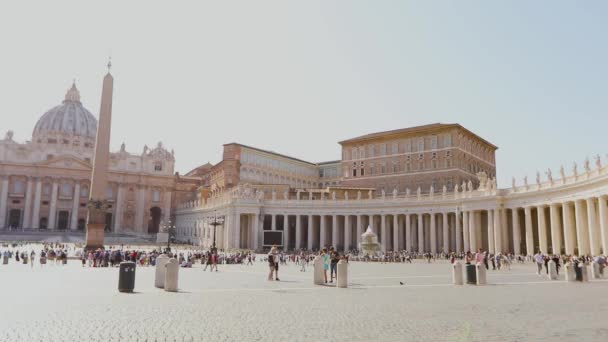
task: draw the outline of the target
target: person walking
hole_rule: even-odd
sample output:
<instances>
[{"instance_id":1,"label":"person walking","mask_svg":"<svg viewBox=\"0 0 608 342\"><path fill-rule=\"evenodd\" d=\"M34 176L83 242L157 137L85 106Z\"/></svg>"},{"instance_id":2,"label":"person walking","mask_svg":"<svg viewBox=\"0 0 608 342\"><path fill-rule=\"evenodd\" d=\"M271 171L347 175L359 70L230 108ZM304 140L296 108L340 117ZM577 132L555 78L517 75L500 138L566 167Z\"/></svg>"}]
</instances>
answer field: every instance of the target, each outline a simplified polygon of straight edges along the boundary
<instances>
[{"instance_id":1,"label":"person walking","mask_svg":"<svg viewBox=\"0 0 608 342\"><path fill-rule=\"evenodd\" d=\"M541 275L542 270L544 262L544 260L543 255L542 255L539 250L533 257L534 260L537 266L537 275Z\"/></svg>"},{"instance_id":2,"label":"person walking","mask_svg":"<svg viewBox=\"0 0 608 342\"><path fill-rule=\"evenodd\" d=\"M336 250L332 248L330 254L330 283L333 283L333 279L336 278L337 280L337 263L339 262L340 258L339 254Z\"/></svg>"},{"instance_id":3,"label":"person walking","mask_svg":"<svg viewBox=\"0 0 608 342\"><path fill-rule=\"evenodd\" d=\"M327 272L329 268L329 255L327 252L326 248L323 248L321 252L321 256L323 261L324 277L324 280L326 284L327 282Z\"/></svg>"}]
</instances>

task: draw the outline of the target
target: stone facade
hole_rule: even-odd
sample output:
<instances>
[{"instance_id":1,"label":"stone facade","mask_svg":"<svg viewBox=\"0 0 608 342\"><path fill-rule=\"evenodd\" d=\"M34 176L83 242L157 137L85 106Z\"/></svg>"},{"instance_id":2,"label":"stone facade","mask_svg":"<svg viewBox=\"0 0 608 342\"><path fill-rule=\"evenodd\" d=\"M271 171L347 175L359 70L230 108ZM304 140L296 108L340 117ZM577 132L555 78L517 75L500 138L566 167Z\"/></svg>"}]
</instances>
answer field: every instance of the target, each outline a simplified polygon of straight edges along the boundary
<instances>
[{"instance_id":1,"label":"stone facade","mask_svg":"<svg viewBox=\"0 0 608 342\"><path fill-rule=\"evenodd\" d=\"M423 126L370 134L340 142L342 146L342 164L343 176L342 185L354 187L373 187L379 191L392 192L395 188L400 193L406 193L408 189L414 193L419 187L424 194L432 190L439 193L445 185L448 191L453 191L455 185L471 180L476 185L477 179L476 174L483 171L490 177L496 177L495 154L497 147L479 137L458 124L432 124Z\"/></svg>"},{"instance_id":2,"label":"stone facade","mask_svg":"<svg viewBox=\"0 0 608 342\"><path fill-rule=\"evenodd\" d=\"M87 204L89 196L97 121L82 104L75 83L68 91L62 104L53 108L43 115L35 126L31 141L20 143L13 140L13 132L9 131L0 142L0 229L19 229L84 230L87 218ZM108 184L104 197L112 203L106 214L106 230L114 232L152 233L158 231L160 221L172 219L175 203L190 200L201 179L197 177L180 177L174 174L174 153L170 152L160 142L153 148L144 147L142 153L128 153L123 143L120 150L109 154Z\"/></svg>"}]
</instances>

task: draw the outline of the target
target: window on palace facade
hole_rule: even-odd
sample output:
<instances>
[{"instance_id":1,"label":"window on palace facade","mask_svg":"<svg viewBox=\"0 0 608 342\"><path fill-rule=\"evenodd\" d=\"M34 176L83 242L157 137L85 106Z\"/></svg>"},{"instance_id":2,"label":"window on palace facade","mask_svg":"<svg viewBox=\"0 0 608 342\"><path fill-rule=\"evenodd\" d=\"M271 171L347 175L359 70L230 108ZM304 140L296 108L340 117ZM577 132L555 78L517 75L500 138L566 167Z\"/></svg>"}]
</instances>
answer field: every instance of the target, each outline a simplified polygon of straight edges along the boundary
<instances>
[{"instance_id":1,"label":"window on palace facade","mask_svg":"<svg viewBox=\"0 0 608 342\"><path fill-rule=\"evenodd\" d=\"M380 147L380 155L386 155L387 153L387 145L385 144L381 144Z\"/></svg>"},{"instance_id":2,"label":"window on palace facade","mask_svg":"<svg viewBox=\"0 0 608 342\"><path fill-rule=\"evenodd\" d=\"M55 139L49 139L46 141L50 144L54 144L57 143L57 140Z\"/></svg>"},{"instance_id":3,"label":"window on palace facade","mask_svg":"<svg viewBox=\"0 0 608 342\"><path fill-rule=\"evenodd\" d=\"M446 168L448 168L452 167L451 159L449 158L447 158L446 161Z\"/></svg>"},{"instance_id":4,"label":"window on palace facade","mask_svg":"<svg viewBox=\"0 0 608 342\"><path fill-rule=\"evenodd\" d=\"M152 195L152 201L155 202L160 202L160 191L158 190L153 190Z\"/></svg>"},{"instance_id":5,"label":"window on palace facade","mask_svg":"<svg viewBox=\"0 0 608 342\"><path fill-rule=\"evenodd\" d=\"M405 143L405 152L412 152L412 144L411 140L408 139Z\"/></svg>"},{"instance_id":6,"label":"window on palace facade","mask_svg":"<svg viewBox=\"0 0 608 342\"><path fill-rule=\"evenodd\" d=\"M452 143L452 139L451 134L446 134L444 137L444 147L451 147Z\"/></svg>"},{"instance_id":7,"label":"window on palace facade","mask_svg":"<svg viewBox=\"0 0 608 342\"><path fill-rule=\"evenodd\" d=\"M46 195L50 195L51 193L51 185L49 184L45 184L43 187L43 194Z\"/></svg>"},{"instance_id":8,"label":"window on palace facade","mask_svg":"<svg viewBox=\"0 0 608 342\"><path fill-rule=\"evenodd\" d=\"M419 153L418 156L418 160L423 160L424 158L424 154L423 153Z\"/></svg>"},{"instance_id":9,"label":"window on palace facade","mask_svg":"<svg viewBox=\"0 0 608 342\"><path fill-rule=\"evenodd\" d=\"M398 171L398 166L397 162L393 162L392 165L392 171L393 173L397 173Z\"/></svg>"},{"instance_id":10,"label":"window on palace facade","mask_svg":"<svg viewBox=\"0 0 608 342\"><path fill-rule=\"evenodd\" d=\"M381 174L385 174L386 172L386 165L387 164L383 163L381 165Z\"/></svg>"},{"instance_id":11,"label":"window on palace facade","mask_svg":"<svg viewBox=\"0 0 608 342\"><path fill-rule=\"evenodd\" d=\"M60 193L62 197L70 197L71 193L71 185L66 183L65 183L61 185L61 191Z\"/></svg>"},{"instance_id":12,"label":"window on palace facade","mask_svg":"<svg viewBox=\"0 0 608 342\"><path fill-rule=\"evenodd\" d=\"M373 144L368 146L368 156L370 157L374 157L374 146Z\"/></svg>"},{"instance_id":13,"label":"window on palace facade","mask_svg":"<svg viewBox=\"0 0 608 342\"><path fill-rule=\"evenodd\" d=\"M157 171L162 171L162 162L155 162L154 165L154 170Z\"/></svg>"},{"instance_id":14,"label":"window on palace facade","mask_svg":"<svg viewBox=\"0 0 608 342\"><path fill-rule=\"evenodd\" d=\"M113 190L111 186L108 186L106 189L106 198L108 199L112 199L113 197Z\"/></svg>"},{"instance_id":15,"label":"window on palace facade","mask_svg":"<svg viewBox=\"0 0 608 342\"><path fill-rule=\"evenodd\" d=\"M365 169L362 167L360 170L360 176L364 176L365 174Z\"/></svg>"},{"instance_id":16,"label":"window on palace facade","mask_svg":"<svg viewBox=\"0 0 608 342\"><path fill-rule=\"evenodd\" d=\"M23 181L19 180L16 180L13 184L13 193L14 193L18 194L23 193Z\"/></svg>"},{"instance_id":17,"label":"window on palace facade","mask_svg":"<svg viewBox=\"0 0 608 342\"><path fill-rule=\"evenodd\" d=\"M84 147L88 148L92 147L92 144L90 143L86 143L85 142Z\"/></svg>"},{"instance_id":18,"label":"window on palace facade","mask_svg":"<svg viewBox=\"0 0 608 342\"><path fill-rule=\"evenodd\" d=\"M423 170L423 163L424 162L420 161L418 163L418 170Z\"/></svg>"},{"instance_id":19,"label":"window on palace facade","mask_svg":"<svg viewBox=\"0 0 608 342\"><path fill-rule=\"evenodd\" d=\"M438 160L434 159L432 161L432 168L435 169L437 168L437 161Z\"/></svg>"},{"instance_id":20,"label":"window on palace facade","mask_svg":"<svg viewBox=\"0 0 608 342\"><path fill-rule=\"evenodd\" d=\"M355 168L353 169L352 170L352 176L355 177L357 176L357 169Z\"/></svg>"},{"instance_id":21,"label":"window on palace facade","mask_svg":"<svg viewBox=\"0 0 608 342\"><path fill-rule=\"evenodd\" d=\"M435 192L436 191L438 190L437 187L437 181L438 180L434 179L432 181L432 186Z\"/></svg>"},{"instance_id":22,"label":"window on palace facade","mask_svg":"<svg viewBox=\"0 0 608 342\"><path fill-rule=\"evenodd\" d=\"M370 164L370 174L373 175L375 174L375 166L372 162L372 164Z\"/></svg>"},{"instance_id":23,"label":"window on palace facade","mask_svg":"<svg viewBox=\"0 0 608 342\"><path fill-rule=\"evenodd\" d=\"M352 148L351 152L352 154L352 158L350 159L358 159L358 153L357 148Z\"/></svg>"},{"instance_id":24,"label":"window on palace facade","mask_svg":"<svg viewBox=\"0 0 608 342\"><path fill-rule=\"evenodd\" d=\"M431 149L437 149L437 136L432 136L431 139Z\"/></svg>"},{"instance_id":25,"label":"window on palace facade","mask_svg":"<svg viewBox=\"0 0 608 342\"><path fill-rule=\"evenodd\" d=\"M409 161L407 162L406 163L406 171L409 172L411 171L411 165Z\"/></svg>"},{"instance_id":26,"label":"window on palace facade","mask_svg":"<svg viewBox=\"0 0 608 342\"><path fill-rule=\"evenodd\" d=\"M446 186L448 191L452 191L453 186L453 182L452 178L448 178L446 182Z\"/></svg>"},{"instance_id":27,"label":"window on palace facade","mask_svg":"<svg viewBox=\"0 0 608 342\"><path fill-rule=\"evenodd\" d=\"M47 160L50 160L54 158L54 155L52 154L48 154L46 157Z\"/></svg>"},{"instance_id":28,"label":"window on palace facade","mask_svg":"<svg viewBox=\"0 0 608 342\"><path fill-rule=\"evenodd\" d=\"M421 137L418 141L418 151L424 151L424 139L422 138Z\"/></svg>"},{"instance_id":29,"label":"window on palace facade","mask_svg":"<svg viewBox=\"0 0 608 342\"><path fill-rule=\"evenodd\" d=\"M398 143L393 143L392 146L392 154L397 154L398 152Z\"/></svg>"},{"instance_id":30,"label":"window on palace facade","mask_svg":"<svg viewBox=\"0 0 608 342\"><path fill-rule=\"evenodd\" d=\"M363 147L359 147L359 156L361 159L365 158L365 148Z\"/></svg>"}]
</instances>

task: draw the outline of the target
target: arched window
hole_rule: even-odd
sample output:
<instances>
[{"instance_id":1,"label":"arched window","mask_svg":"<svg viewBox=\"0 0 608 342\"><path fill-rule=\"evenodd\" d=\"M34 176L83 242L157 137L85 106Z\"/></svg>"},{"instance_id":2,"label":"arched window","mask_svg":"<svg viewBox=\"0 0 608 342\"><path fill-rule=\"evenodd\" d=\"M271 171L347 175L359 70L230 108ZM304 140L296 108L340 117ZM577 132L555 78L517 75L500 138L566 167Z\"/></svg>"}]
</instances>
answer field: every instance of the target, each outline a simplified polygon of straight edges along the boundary
<instances>
[{"instance_id":1,"label":"arched window","mask_svg":"<svg viewBox=\"0 0 608 342\"><path fill-rule=\"evenodd\" d=\"M154 171L162 171L162 162L158 161L154 163Z\"/></svg>"},{"instance_id":2,"label":"arched window","mask_svg":"<svg viewBox=\"0 0 608 342\"><path fill-rule=\"evenodd\" d=\"M155 202L160 202L160 191L158 190L153 190L152 193L152 201Z\"/></svg>"},{"instance_id":3,"label":"arched window","mask_svg":"<svg viewBox=\"0 0 608 342\"><path fill-rule=\"evenodd\" d=\"M81 197L85 197L85 198L89 196L89 190L88 186L83 186L80 191L80 195Z\"/></svg>"}]
</instances>

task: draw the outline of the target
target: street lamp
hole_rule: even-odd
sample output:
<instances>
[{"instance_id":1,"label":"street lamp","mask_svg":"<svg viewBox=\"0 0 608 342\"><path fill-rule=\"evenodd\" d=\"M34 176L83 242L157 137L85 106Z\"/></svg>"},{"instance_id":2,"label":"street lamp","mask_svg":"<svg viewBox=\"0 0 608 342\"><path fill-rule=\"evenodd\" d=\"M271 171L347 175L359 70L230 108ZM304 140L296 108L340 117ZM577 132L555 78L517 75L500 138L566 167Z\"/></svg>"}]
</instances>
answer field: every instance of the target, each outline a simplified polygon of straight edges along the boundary
<instances>
[{"instance_id":1,"label":"street lamp","mask_svg":"<svg viewBox=\"0 0 608 342\"><path fill-rule=\"evenodd\" d=\"M213 243L211 248L211 252L215 254L217 250L216 245L216 230L217 226L222 225L223 225L223 220L218 221L217 216L215 210L214 213L214 218L213 222L209 223L214 228L213 231Z\"/></svg>"}]
</instances>

